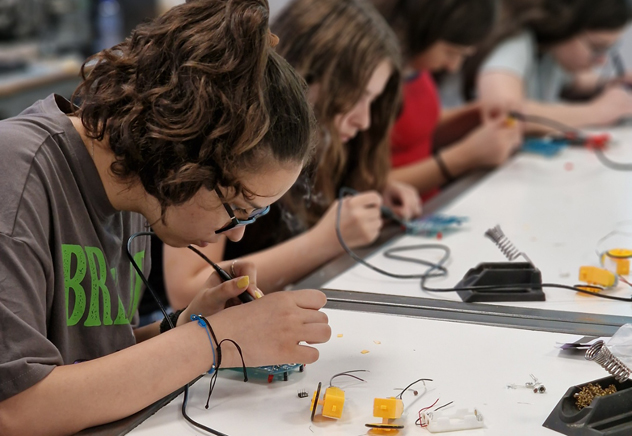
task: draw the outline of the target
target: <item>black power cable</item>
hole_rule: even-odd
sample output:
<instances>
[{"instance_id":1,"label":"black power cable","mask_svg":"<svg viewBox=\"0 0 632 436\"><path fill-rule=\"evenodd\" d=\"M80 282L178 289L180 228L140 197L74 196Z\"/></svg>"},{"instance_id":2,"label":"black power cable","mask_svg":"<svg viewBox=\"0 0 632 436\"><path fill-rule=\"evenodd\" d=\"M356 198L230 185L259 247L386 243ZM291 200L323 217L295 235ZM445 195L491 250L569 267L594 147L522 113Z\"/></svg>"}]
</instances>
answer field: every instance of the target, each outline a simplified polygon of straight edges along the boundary
<instances>
[{"instance_id":1,"label":"black power cable","mask_svg":"<svg viewBox=\"0 0 632 436\"><path fill-rule=\"evenodd\" d=\"M143 272L136 262L131 252L131 244L134 239L140 236L151 236L155 234L152 232L138 232L129 237L126 247L126 253L133 267L154 299L157 303L163 315L166 319L171 329L175 328L163 305L157 295L157 294L152 288ZM216 436L228 436L226 434L206 426L194 420L188 415L186 410L188 402L190 382L184 386L184 394L181 412L185 420L195 427ZM216 372L220 368L216 367ZM208 324L206 324L206 328L208 328Z\"/></svg>"},{"instance_id":2,"label":"black power cable","mask_svg":"<svg viewBox=\"0 0 632 436\"><path fill-rule=\"evenodd\" d=\"M526 289L523 284L485 285L444 288L431 288L425 285L428 279L447 276L448 271L445 265L450 256L450 248L442 244L423 244L392 248L387 250L383 254L386 258L422 265L429 268L422 274L399 274L390 272L374 266L364 259L360 258L345 242L341 230L341 213L344 196L356 194L354 190L343 187L340 192L336 218L336 232L339 242L345 251L357 262L380 274L397 279L420 279L421 291L443 293L472 290L477 291L507 290ZM530 289L552 288L572 290L576 292L610 300L632 302L632 297L628 298L605 295L597 293L605 288L589 285L579 285L573 286L551 283L544 283L540 285L532 285ZM404 256L397 253L426 249L438 249L444 251L443 257L435 263L422 259ZM592 292L586 289L593 289L597 292Z\"/></svg>"}]
</instances>

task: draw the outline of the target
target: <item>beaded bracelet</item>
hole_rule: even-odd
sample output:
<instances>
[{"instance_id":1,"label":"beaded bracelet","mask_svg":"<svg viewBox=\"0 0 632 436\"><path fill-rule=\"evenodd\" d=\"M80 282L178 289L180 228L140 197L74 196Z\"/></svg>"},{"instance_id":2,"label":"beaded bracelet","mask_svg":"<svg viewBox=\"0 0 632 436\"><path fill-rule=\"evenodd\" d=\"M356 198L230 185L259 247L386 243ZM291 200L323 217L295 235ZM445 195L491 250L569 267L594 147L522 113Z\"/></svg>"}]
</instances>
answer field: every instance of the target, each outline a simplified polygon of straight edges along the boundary
<instances>
[{"instance_id":1,"label":"beaded bracelet","mask_svg":"<svg viewBox=\"0 0 632 436\"><path fill-rule=\"evenodd\" d=\"M210 327L207 320L198 315L193 314L190 318L193 321L197 321L198 325L205 329L210 342L213 354L213 363L211 368L208 372L208 374L212 374L216 371L217 363L216 358L215 347L213 343L213 339L211 338Z\"/></svg>"}]
</instances>

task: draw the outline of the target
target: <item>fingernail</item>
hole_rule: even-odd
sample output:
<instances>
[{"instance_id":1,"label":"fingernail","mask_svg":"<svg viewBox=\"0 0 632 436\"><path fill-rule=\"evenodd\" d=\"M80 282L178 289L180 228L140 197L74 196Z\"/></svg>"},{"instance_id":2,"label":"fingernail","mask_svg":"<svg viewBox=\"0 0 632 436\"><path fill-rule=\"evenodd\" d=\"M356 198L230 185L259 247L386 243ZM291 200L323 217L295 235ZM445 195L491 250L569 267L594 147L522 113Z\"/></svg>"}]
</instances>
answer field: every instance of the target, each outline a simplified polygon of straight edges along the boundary
<instances>
[{"instance_id":1,"label":"fingernail","mask_svg":"<svg viewBox=\"0 0 632 436\"><path fill-rule=\"evenodd\" d=\"M242 276L237 282L237 286L242 289L244 289L248 287L250 282L249 281L249 276Z\"/></svg>"},{"instance_id":2,"label":"fingernail","mask_svg":"<svg viewBox=\"0 0 632 436\"><path fill-rule=\"evenodd\" d=\"M263 297L263 293L259 290L255 290L255 295L256 299L259 299Z\"/></svg>"}]
</instances>

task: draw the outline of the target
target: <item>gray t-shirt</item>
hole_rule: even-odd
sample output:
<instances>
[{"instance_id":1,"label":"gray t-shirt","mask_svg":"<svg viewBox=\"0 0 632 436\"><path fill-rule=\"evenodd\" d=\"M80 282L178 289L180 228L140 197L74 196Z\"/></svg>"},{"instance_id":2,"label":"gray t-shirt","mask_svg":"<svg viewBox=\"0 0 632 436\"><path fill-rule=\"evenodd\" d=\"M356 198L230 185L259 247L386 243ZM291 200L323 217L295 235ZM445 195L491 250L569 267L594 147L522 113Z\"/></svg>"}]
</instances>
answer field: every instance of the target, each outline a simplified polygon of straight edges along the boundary
<instances>
[{"instance_id":1,"label":"gray t-shirt","mask_svg":"<svg viewBox=\"0 0 632 436\"><path fill-rule=\"evenodd\" d=\"M131 324L141 295L142 283L137 274L132 275L131 264L126 256L125 245L129 236L145 229L146 220L139 214L116 211L110 203L90 154L66 114L72 109L70 103L61 97L52 95L35 104L16 117L0 122L0 401L20 393L46 377L56 366L94 359L128 347L135 343ZM133 242L132 252L146 274L149 270L150 238L140 237Z\"/></svg>"},{"instance_id":2,"label":"gray t-shirt","mask_svg":"<svg viewBox=\"0 0 632 436\"><path fill-rule=\"evenodd\" d=\"M533 34L527 30L518 35L503 42L491 53L482 66L480 73L494 71L505 71L515 74L524 81L526 99L549 103L559 102L564 86L571 82L572 78L549 53L539 54L536 40Z\"/></svg>"}]
</instances>

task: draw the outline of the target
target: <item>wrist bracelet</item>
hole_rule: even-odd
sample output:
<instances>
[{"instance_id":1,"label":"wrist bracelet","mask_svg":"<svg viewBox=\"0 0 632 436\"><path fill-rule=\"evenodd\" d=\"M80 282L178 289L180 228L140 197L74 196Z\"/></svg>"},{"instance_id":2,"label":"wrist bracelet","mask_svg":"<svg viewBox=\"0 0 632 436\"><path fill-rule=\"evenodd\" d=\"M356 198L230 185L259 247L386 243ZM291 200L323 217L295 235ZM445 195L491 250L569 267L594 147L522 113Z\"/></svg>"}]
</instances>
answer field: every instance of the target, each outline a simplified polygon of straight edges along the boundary
<instances>
[{"instance_id":1,"label":"wrist bracelet","mask_svg":"<svg viewBox=\"0 0 632 436\"><path fill-rule=\"evenodd\" d=\"M434 158L440 171L445 179L448 181L446 182L451 182L455 180L455 178L448 169L444 161L439 152L438 152L434 154Z\"/></svg>"},{"instance_id":2,"label":"wrist bracelet","mask_svg":"<svg viewBox=\"0 0 632 436\"><path fill-rule=\"evenodd\" d=\"M168 314L168 316L164 318L163 319L160 325L160 333L163 333L171 329L171 324L175 327L177 325L177 321L180 315L183 311L183 309L170 314ZM172 321L170 325L169 321Z\"/></svg>"},{"instance_id":3,"label":"wrist bracelet","mask_svg":"<svg viewBox=\"0 0 632 436\"><path fill-rule=\"evenodd\" d=\"M217 339L216 340L215 336L213 332L213 338L211 338L212 328L211 330L210 324L207 319L199 315L191 315L191 321L197 321L198 325L205 329L210 342L213 355L213 364L207 374L212 374L216 371L217 367L217 362L216 357L215 346L213 343L213 339L214 337L217 344ZM217 345L218 353L220 352L219 343Z\"/></svg>"}]
</instances>

